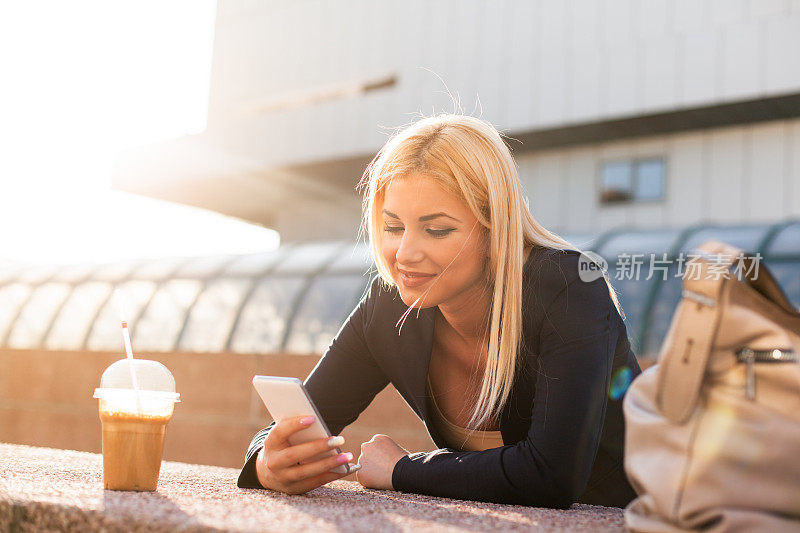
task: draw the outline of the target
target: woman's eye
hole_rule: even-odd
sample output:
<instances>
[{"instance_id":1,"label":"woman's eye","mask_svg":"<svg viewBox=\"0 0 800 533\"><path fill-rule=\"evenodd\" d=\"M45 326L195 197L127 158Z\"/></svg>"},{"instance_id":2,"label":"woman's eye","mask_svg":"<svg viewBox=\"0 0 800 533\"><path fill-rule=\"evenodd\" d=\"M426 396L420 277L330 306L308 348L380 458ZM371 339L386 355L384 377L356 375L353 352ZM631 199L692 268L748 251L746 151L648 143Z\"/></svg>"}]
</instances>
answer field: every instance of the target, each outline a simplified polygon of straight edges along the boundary
<instances>
[{"instance_id":1,"label":"woman's eye","mask_svg":"<svg viewBox=\"0 0 800 533\"><path fill-rule=\"evenodd\" d=\"M441 238L446 236L455 229L442 229L444 230L426 229L427 233L432 236L436 238ZM385 226L384 231L391 233L399 233L405 230L403 227L395 226Z\"/></svg>"}]
</instances>

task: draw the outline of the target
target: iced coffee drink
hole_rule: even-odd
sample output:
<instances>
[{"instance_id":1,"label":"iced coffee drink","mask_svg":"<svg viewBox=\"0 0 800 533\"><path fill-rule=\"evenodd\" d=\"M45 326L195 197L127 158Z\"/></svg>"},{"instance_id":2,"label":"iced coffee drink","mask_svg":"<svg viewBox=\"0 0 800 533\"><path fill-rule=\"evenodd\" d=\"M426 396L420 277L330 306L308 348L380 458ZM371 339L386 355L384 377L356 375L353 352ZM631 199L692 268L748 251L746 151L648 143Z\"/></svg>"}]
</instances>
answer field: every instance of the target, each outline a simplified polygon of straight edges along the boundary
<instances>
[{"instance_id":1,"label":"iced coffee drink","mask_svg":"<svg viewBox=\"0 0 800 533\"><path fill-rule=\"evenodd\" d=\"M178 399L178 394L174 392L174 380L166 367L154 361L137 359L132 363L128 360L121 360L111 365L105 372L101 381L101 388L96 389L95 397L99 399L99 415L102 426L102 445L104 488L112 490L147 491L156 490L161 464L166 426L172 417L174 404ZM138 388L123 386L133 382L130 376L132 370L137 376Z\"/></svg>"}]
</instances>

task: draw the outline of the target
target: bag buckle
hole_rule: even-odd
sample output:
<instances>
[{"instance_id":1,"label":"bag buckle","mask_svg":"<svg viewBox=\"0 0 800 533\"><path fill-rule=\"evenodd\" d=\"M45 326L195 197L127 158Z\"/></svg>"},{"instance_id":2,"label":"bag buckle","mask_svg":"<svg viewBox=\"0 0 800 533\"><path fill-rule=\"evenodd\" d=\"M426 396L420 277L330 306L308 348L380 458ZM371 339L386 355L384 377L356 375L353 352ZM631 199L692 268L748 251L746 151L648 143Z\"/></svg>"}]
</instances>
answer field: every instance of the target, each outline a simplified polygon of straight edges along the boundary
<instances>
[{"instance_id":1,"label":"bag buckle","mask_svg":"<svg viewBox=\"0 0 800 533\"><path fill-rule=\"evenodd\" d=\"M714 307L716 304L716 300L713 298L703 294L685 289L682 289L682 297L688 299L705 306L710 307Z\"/></svg>"}]
</instances>

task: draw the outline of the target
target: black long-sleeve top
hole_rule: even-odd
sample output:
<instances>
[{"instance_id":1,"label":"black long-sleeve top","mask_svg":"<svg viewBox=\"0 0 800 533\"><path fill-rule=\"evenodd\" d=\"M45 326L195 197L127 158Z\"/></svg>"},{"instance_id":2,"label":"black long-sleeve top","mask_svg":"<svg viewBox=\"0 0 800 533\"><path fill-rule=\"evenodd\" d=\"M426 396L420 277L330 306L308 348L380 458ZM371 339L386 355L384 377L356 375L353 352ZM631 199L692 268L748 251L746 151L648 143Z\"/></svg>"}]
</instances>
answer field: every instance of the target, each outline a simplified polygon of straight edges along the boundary
<instances>
[{"instance_id":1,"label":"black long-sleeve top","mask_svg":"<svg viewBox=\"0 0 800 533\"><path fill-rule=\"evenodd\" d=\"M586 283L579 276L579 253L573 250L561 251L537 246L532 249L523 270L523 334L512 391L499 420L504 446L481 451L458 451L447 448L428 411L426 381L433 340L435 307L410 312L399 336L395 324L407 308L395 287L387 292L376 278L366 296L358 303L304 384L333 435L355 420L381 390L391 382L427 427L438 451L413 453L399 460L391 474L395 490L452 498L567 509L574 502L623 507L636 496L623 471L624 420L622 413L623 386L641 372L628 340L625 324L615 307L603 277ZM238 482L239 487L260 488L255 471L255 459L271 426L259 432L251 442Z\"/></svg>"}]
</instances>

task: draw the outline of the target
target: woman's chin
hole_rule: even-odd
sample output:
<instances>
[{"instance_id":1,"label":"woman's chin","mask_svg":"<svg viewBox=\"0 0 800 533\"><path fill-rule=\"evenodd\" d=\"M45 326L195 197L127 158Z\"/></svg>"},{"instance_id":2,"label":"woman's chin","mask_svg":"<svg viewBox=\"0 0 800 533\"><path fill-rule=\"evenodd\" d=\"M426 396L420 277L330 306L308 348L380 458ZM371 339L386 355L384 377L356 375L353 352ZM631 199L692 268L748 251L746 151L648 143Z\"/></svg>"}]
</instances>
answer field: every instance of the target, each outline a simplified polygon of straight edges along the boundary
<instances>
[{"instance_id":1,"label":"woman's chin","mask_svg":"<svg viewBox=\"0 0 800 533\"><path fill-rule=\"evenodd\" d=\"M431 304L431 300L427 294L421 301L417 301L424 293L424 291L417 291L413 289L408 289L401 286L399 288L399 292L401 299L406 306L421 309L432 307L436 304Z\"/></svg>"}]
</instances>

